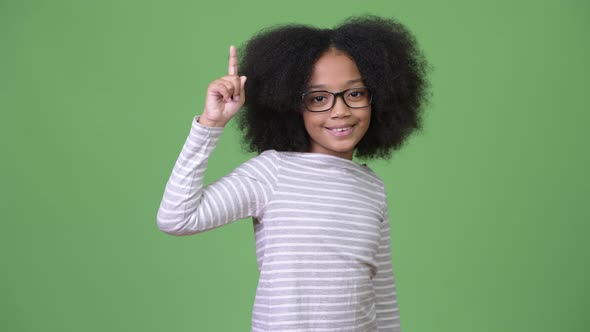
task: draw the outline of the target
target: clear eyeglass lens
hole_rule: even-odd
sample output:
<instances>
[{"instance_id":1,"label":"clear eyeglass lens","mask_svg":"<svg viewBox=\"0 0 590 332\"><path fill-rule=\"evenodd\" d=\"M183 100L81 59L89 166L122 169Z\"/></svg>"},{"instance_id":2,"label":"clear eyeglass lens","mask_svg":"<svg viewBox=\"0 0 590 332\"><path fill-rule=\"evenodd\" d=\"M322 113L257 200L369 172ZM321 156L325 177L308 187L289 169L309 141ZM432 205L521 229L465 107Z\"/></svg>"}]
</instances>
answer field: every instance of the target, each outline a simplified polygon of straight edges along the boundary
<instances>
[{"instance_id":1,"label":"clear eyeglass lens","mask_svg":"<svg viewBox=\"0 0 590 332\"><path fill-rule=\"evenodd\" d=\"M313 92L306 95L304 99L306 105L309 109L314 110L321 110L326 108L332 105L333 100L334 96L327 92L317 91L319 92Z\"/></svg>"},{"instance_id":2,"label":"clear eyeglass lens","mask_svg":"<svg viewBox=\"0 0 590 332\"><path fill-rule=\"evenodd\" d=\"M370 94L367 88L356 88L348 90L343 94L347 104L352 107L365 107L369 105L370 98Z\"/></svg>"}]
</instances>

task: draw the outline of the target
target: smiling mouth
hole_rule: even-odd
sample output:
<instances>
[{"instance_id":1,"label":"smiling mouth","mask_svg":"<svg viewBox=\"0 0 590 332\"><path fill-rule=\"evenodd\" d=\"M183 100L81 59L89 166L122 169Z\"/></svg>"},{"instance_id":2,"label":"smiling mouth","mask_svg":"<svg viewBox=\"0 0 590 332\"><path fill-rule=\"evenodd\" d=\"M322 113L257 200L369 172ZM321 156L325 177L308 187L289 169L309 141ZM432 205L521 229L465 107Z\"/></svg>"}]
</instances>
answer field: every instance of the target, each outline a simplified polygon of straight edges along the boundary
<instances>
[{"instance_id":1,"label":"smiling mouth","mask_svg":"<svg viewBox=\"0 0 590 332\"><path fill-rule=\"evenodd\" d=\"M331 127L325 127L332 135L339 136L346 136L350 134L356 125L350 125L352 126L340 127L335 127L329 128Z\"/></svg>"}]
</instances>

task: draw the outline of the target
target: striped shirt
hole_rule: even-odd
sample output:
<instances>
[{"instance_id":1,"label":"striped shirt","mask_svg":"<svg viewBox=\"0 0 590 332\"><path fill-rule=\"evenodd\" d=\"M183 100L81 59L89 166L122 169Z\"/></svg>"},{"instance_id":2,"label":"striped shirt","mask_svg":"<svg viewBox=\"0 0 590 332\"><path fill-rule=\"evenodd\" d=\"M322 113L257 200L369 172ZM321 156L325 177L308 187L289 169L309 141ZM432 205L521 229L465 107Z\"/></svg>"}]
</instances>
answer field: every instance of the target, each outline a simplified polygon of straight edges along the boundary
<instances>
[{"instance_id":1,"label":"striped shirt","mask_svg":"<svg viewBox=\"0 0 590 332\"><path fill-rule=\"evenodd\" d=\"M198 123L195 116L188 136L167 183L157 216L157 224L162 231L174 235L188 235L207 231L241 219L252 217L254 223L257 263L260 274L252 314L251 331L400 331L399 313L390 250L390 226L383 181L366 166L340 157L316 153L266 151L242 164L228 175L203 188L203 180L209 157L224 129L207 127Z\"/></svg>"}]
</instances>

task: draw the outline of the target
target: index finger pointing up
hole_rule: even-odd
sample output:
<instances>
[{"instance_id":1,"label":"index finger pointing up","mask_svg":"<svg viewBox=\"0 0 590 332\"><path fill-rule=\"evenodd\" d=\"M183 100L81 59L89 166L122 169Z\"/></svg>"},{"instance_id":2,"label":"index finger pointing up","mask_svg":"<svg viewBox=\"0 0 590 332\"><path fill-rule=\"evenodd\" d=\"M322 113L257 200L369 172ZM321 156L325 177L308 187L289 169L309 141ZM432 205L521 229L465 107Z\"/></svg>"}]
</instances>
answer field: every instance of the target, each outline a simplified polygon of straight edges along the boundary
<instances>
[{"instance_id":1,"label":"index finger pointing up","mask_svg":"<svg viewBox=\"0 0 590 332\"><path fill-rule=\"evenodd\" d=\"M238 73L238 61L236 48L232 45L230 47L229 56L228 75L237 75Z\"/></svg>"}]
</instances>

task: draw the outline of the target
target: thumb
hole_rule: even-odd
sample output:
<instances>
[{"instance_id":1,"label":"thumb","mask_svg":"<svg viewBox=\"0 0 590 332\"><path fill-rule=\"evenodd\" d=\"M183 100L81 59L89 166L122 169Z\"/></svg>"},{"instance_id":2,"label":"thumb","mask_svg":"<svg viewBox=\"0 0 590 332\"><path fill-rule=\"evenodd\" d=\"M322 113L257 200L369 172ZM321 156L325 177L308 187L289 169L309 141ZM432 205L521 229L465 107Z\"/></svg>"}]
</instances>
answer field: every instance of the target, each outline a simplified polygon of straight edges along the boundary
<instances>
[{"instance_id":1,"label":"thumb","mask_svg":"<svg viewBox=\"0 0 590 332\"><path fill-rule=\"evenodd\" d=\"M241 101L244 102L246 94L245 87L245 85L247 78L246 76L242 76L240 77L241 89Z\"/></svg>"}]
</instances>

